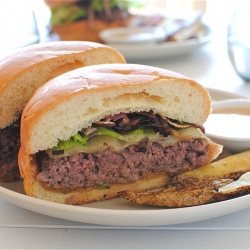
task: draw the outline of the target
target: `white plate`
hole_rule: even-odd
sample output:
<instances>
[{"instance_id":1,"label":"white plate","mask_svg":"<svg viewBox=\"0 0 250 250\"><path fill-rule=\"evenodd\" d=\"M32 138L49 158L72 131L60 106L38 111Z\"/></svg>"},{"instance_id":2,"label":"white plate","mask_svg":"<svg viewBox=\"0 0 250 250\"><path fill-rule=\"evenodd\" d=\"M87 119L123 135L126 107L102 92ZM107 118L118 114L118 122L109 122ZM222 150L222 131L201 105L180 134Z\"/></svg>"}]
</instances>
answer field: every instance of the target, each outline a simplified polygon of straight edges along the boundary
<instances>
[{"instance_id":1,"label":"white plate","mask_svg":"<svg viewBox=\"0 0 250 250\"><path fill-rule=\"evenodd\" d=\"M132 26L130 27L122 27L106 29L102 31L99 33L99 37L106 43L110 43L129 44L131 47L131 44L136 45L134 44L143 43L150 43L155 42L164 41L166 34L163 28L150 26L136 27Z\"/></svg>"},{"instance_id":2,"label":"white plate","mask_svg":"<svg viewBox=\"0 0 250 250\"><path fill-rule=\"evenodd\" d=\"M187 54L192 52L200 48L212 40L211 31L207 27L207 34L198 38L190 39L184 41L174 42L164 42L154 43L136 44L130 45L132 44L117 44L109 43L107 44L115 48L122 53L127 60L144 59L161 58L165 58L178 56Z\"/></svg>"},{"instance_id":3,"label":"white plate","mask_svg":"<svg viewBox=\"0 0 250 250\"><path fill-rule=\"evenodd\" d=\"M25 195L22 186L22 181L15 181L17 182L4 183L0 183L0 197L13 204L31 211L57 218L86 223L102 225L125 226L160 226L178 224L198 221L213 218L220 216L229 214L250 207L250 195L244 196L230 200L200 206L183 208L171 209L156 207L135 205L131 202L118 198L107 201L78 206L68 205L55 203L34 198ZM227 92L211 89L209 90L213 100L218 100L241 97L245 97L247 96L238 95Z\"/></svg>"}]
</instances>

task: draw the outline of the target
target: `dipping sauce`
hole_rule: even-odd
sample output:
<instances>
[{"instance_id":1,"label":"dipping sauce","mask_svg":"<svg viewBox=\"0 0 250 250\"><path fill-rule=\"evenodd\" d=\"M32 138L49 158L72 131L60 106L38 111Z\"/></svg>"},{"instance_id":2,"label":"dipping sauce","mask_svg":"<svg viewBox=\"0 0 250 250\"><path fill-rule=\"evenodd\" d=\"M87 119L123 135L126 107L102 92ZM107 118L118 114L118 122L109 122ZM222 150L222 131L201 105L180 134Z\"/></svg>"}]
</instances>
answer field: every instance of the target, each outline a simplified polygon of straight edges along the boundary
<instances>
[{"instance_id":1,"label":"dipping sauce","mask_svg":"<svg viewBox=\"0 0 250 250\"><path fill-rule=\"evenodd\" d=\"M209 116L205 124L204 125L207 136L211 135L215 136L220 137L239 138L244 139L250 138L250 109L248 108L225 108L221 109L217 109L211 114Z\"/></svg>"}]
</instances>

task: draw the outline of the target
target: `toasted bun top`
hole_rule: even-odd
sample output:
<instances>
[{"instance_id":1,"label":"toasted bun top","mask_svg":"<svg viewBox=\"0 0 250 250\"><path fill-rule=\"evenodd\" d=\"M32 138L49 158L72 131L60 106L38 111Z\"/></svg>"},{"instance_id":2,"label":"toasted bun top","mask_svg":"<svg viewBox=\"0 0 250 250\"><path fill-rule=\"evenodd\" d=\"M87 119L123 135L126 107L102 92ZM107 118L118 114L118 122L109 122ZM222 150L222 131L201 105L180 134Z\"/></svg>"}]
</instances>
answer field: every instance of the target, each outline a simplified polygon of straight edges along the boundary
<instances>
[{"instance_id":1,"label":"toasted bun top","mask_svg":"<svg viewBox=\"0 0 250 250\"><path fill-rule=\"evenodd\" d=\"M186 122L197 124L203 124L210 112L211 108L210 96L207 90L196 82L176 73L166 70L154 67L134 64L107 64L84 67L64 74L51 80L37 90L34 95L28 103L23 112L21 123L21 146L26 148L27 153L32 154L40 150L51 148L57 145L58 140L66 140L82 129L101 119L110 114L115 114L121 112L146 111L152 110L164 116Z\"/></svg>"},{"instance_id":2,"label":"toasted bun top","mask_svg":"<svg viewBox=\"0 0 250 250\"><path fill-rule=\"evenodd\" d=\"M110 47L101 44L90 42L77 42L79 41L64 42L60 41L34 45L25 47L10 54L3 58L0 62L0 128L3 128L9 125L19 117L24 107L36 89L47 81L54 77L66 72L80 67L97 64L110 63L125 63L124 57L116 50Z\"/></svg>"}]
</instances>

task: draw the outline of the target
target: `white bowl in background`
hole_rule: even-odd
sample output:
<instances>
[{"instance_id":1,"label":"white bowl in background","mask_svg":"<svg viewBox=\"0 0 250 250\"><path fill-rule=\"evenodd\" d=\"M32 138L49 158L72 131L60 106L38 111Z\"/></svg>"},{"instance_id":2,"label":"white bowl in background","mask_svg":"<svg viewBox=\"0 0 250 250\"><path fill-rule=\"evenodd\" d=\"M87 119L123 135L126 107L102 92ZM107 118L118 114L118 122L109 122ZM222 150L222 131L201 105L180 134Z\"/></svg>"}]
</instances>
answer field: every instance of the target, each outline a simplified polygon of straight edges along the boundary
<instances>
[{"instance_id":1,"label":"white bowl in background","mask_svg":"<svg viewBox=\"0 0 250 250\"><path fill-rule=\"evenodd\" d=\"M217 101L212 104L213 112L209 116L207 120L204 125L207 136L213 141L222 145L233 153L237 153L245 151L250 149L250 99L226 99L228 100Z\"/></svg>"},{"instance_id":2,"label":"white bowl in background","mask_svg":"<svg viewBox=\"0 0 250 250\"><path fill-rule=\"evenodd\" d=\"M153 43L157 42L164 41L166 37L166 33L163 28L150 26L136 27L130 26L132 27L126 27L111 28L103 30L99 33L100 40L101 38L105 43L110 44L129 44L148 43Z\"/></svg>"}]
</instances>

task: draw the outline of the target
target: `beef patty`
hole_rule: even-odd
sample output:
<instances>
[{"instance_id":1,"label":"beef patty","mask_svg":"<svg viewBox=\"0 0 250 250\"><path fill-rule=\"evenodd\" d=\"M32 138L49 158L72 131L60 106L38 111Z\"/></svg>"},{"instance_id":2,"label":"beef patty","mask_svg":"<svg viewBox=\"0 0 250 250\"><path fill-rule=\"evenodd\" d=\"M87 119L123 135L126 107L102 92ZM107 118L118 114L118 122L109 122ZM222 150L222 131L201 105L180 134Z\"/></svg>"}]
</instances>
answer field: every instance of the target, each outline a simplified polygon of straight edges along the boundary
<instances>
[{"instance_id":1,"label":"beef patty","mask_svg":"<svg viewBox=\"0 0 250 250\"><path fill-rule=\"evenodd\" d=\"M49 159L45 152L41 152L36 155L40 173L36 177L38 181L42 182L45 187L67 191L70 191L78 188L93 187L99 188L103 185L118 183L127 183L135 181L149 172L165 172L170 175L176 175L188 170L192 170L205 164L205 156L207 148L206 143L200 138L181 141L176 146L164 147L164 143L158 142L149 142L147 138L140 141L139 145L131 145L125 148L122 153L112 152L108 149L102 152L90 153L77 153L71 156L55 159Z\"/></svg>"},{"instance_id":2,"label":"beef patty","mask_svg":"<svg viewBox=\"0 0 250 250\"><path fill-rule=\"evenodd\" d=\"M9 126L3 129L0 129L0 181L12 181L18 179L20 179L20 174L18 164L18 153L20 146L20 119Z\"/></svg>"}]
</instances>

